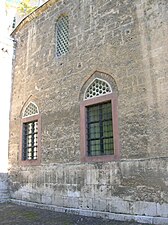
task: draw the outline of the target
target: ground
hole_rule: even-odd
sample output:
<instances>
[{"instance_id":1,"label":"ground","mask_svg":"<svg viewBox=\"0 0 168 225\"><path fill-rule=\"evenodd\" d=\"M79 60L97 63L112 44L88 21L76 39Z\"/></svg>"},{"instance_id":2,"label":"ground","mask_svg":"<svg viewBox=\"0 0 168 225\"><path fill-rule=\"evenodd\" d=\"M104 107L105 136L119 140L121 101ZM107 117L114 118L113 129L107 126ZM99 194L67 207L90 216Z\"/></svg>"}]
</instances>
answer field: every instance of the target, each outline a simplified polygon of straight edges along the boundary
<instances>
[{"instance_id":1,"label":"ground","mask_svg":"<svg viewBox=\"0 0 168 225\"><path fill-rule=\"evenodd\" d=\"M0 224L3 225L80 225L112 225L140 225L140 223L130 222L121 222L96 218L79 216L71 214L61 213L51 211L42 209L40 209L29 207L22 206L9 203L2 203L4 204L0 204Z\"/></svg>"}]
</instances>

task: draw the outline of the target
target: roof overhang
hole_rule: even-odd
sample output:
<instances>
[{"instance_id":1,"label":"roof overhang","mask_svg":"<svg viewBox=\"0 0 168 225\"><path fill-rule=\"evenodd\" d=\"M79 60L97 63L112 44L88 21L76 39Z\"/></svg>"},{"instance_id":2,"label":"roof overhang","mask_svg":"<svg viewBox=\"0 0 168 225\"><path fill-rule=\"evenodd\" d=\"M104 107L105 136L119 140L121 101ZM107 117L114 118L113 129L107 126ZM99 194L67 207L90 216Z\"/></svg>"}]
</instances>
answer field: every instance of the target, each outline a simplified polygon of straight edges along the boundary
<instances>
[{"instance_id":1,"label":"roof overhang","mask_svg":"<svg viewBox=\"0 0 168 225\"><path fill-rule=\"evenodd\" d=\"M50 7L59 1L60 0L49 0L46 2L31 13L22 19L21 21L16 28L12 31L11 36L14 37L16 33L22 29L25 25L34 19L38 17L45 11Z\"/></svg>"}]
</instances>

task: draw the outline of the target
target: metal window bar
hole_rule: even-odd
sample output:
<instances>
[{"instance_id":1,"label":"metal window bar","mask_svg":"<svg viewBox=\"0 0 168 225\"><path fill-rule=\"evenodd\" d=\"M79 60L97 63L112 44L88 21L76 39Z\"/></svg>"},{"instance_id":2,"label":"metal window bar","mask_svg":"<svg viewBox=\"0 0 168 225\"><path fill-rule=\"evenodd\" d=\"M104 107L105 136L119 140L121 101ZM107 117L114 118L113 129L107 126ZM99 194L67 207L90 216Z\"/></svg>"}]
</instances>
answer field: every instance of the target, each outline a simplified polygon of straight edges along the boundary
<instances>
[{"instance_id":1,"label":"metal window bar","mask_svg":"<svg viewBox=\"0 0 168 225\"><path fill-rule=\"evenodd\" d=\"M112 118L112 116L111 101L110 102L104 103L91 106L87 107L87 131L88 151L88 156L105 155L110 155L114 153L113 140Z\"/></svg>"},{"instance_id":2,"label":"metal window bar","mask_svg":"<svg viewBox=\"0 0 168 225\"><path fill-rule=\"evenodd\" d=\"M38 141L37 137L38 133L38 123L37 121L33 121L33 122L24 123L23 126L23 138L22 155L22 159L25 160L33 160L37 159L37 145Z\"/></svg>"}]
</instances>

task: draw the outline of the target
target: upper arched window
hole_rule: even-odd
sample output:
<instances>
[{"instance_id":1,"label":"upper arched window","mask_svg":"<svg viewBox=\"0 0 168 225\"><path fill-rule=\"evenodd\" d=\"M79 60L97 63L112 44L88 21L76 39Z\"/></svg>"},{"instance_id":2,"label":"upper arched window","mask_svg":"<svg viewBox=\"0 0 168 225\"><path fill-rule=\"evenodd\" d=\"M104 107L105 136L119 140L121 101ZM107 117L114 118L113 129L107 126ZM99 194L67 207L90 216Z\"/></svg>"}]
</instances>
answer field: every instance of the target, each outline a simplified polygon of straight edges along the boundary
<instances>
[{"instance_id":1,"label":"upper arched window","mask_svg":"<svg viewBox=\"0 0 168 225\"><path fill-rule=\"evenodd\" d=\"M39 112L38 108L35 103L30 102L27 107L26 107L24 111L23 116L24 117L32 116L38 114Z\"/></svg>"},{"instance_id":2,"label":"upper arched window","mask_svg":"<svg viewBox=\"0 0 168 225\"><path fill-rule=\"evenodd\" d=\"M61 15L57 21L56 26L56 56L59 57L62 55L64 55L67 51L68 53L69 47L69 17L66 15L62 15L62 17Z\"/></svg>"},{"instance_id":3,"label":"upper arched window","mask_svg":"<svg viewBox=\"0 0 168 225\"><path fill-rule=\"evenodd\" d=\"M84 95L84 99L88 99L103 95L107 94L112 92L111 86L108 84L109 83L101 79L96 78L89 86L86 90Z\"/></svg>"}]
</instances>

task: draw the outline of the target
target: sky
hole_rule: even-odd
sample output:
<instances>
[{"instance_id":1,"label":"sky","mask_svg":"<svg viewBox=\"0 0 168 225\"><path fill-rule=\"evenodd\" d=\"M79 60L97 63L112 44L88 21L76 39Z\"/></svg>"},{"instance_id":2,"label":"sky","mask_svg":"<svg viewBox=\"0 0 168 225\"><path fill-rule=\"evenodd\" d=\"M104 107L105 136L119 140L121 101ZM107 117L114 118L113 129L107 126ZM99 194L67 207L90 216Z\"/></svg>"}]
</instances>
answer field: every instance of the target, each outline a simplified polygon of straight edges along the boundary
<instances>
[{"instance_id":1,"label":"sky","mask_svg":"<svg viewBox=\"0 0 168 225\"><path fill-rule=\"evenodd\" d=\"M13 3L18 3L22 0L6 0L6 2Z\"/></svg>"}]
</instances>

